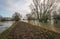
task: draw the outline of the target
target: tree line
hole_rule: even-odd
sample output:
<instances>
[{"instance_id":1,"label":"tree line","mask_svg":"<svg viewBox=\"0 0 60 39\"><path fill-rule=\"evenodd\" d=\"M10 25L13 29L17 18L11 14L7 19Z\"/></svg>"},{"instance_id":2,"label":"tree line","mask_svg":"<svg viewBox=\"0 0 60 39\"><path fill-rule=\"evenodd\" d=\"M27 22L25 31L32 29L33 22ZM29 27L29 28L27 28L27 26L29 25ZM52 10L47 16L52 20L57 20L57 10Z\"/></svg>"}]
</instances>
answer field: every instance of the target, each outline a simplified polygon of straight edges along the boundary
<instances>
[{"instance_id":1,"label":"tree line","mask_svg":"<svg viewBox=\"0 0 60 39\"><path fill-rule=\"evenodd\" d=\"M33 0L33 4L32 2L29 7L30 7L31 11L31 12L30 16L28 13L27 15L28 19L34 19L39 21L40 22L47 23L49 21L54 20L54 22L57 22L57 20L60 20L60 10L59 12L60 9L57 10L58 7L57 6L58 1L56 0L42 0L44 1L40 0Z\"/></svg>"},{"instance_id":2,"label":"tree line","mask_svg":"<svg viewBox=\"0 0 60 39\"><path fill-rule=\"evenodd\" d=\"M17 21L21 20L21 16L22 17L20 13L16 12L11 16L13 17L4 17L0 15L0 21Z\"/></svg>"}]
</instances>

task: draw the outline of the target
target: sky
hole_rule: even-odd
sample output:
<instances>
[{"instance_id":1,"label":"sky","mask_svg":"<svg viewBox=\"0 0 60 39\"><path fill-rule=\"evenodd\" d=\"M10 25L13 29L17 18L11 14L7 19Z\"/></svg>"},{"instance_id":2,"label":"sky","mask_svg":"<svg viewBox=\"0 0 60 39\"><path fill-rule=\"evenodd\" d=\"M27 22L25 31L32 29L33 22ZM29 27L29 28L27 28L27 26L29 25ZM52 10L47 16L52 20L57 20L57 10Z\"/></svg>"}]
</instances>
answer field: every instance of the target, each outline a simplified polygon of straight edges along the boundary
<instances>
[{"instance_id":1,"label":"sky","mask_svg":"<svg viewBox=\"0 0 60 39\"><path fill-rule=\"evenodd\" d=\"M29 5L31 4L32 0L0 0L0 15L2 15L4 17L10 17L15 13L13 12L18 12L24 16L26 15L24 14L30 13Z\"/></svg>"},{"instance_id":2,"label":"sky","mask_svg":"<svg viewBox=\"0 0 60 39\"><path fill-rule=\"evenodd\" d=\"M0 15L2 15L4 17L10 17L16 12L21 13L19 14L23 15L24 18L26 14L30 13L30 9L29 6L32 2L32 0L0 0ZM59 5L60 7L60 3L59 1Z\"/></svg>"}]
</instances>

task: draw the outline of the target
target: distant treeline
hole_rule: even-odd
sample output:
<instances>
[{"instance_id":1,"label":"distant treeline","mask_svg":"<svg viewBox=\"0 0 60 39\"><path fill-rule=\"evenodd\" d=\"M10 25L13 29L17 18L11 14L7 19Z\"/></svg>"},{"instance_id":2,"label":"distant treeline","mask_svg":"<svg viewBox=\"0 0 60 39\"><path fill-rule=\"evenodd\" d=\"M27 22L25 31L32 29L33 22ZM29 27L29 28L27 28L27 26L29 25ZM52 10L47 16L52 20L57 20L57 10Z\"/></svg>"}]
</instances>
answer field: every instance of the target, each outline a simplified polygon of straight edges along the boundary
<instances>
[{"instance_id":1,"label":"distant treeline","mask_svg":"<svg viewBox=\"0 0 60 39\"><path fill-rule=\"evenodd\" d=\"M1 18L0 21L12 21L12 18L8 18L4 17L6 18Z\"/></svg>"},{"instance_id":2,"label":"distant treeline","mask_svg":"<svg viewBox=\"0 0 60 39\"><path fill-rule=\"evenodd\" d=\"M11 16L13 17L4 17L0 16L0 21L19 21L20 20L22 16L21 17L20 13L16 12Z\"/></svg>"}]
</instances>

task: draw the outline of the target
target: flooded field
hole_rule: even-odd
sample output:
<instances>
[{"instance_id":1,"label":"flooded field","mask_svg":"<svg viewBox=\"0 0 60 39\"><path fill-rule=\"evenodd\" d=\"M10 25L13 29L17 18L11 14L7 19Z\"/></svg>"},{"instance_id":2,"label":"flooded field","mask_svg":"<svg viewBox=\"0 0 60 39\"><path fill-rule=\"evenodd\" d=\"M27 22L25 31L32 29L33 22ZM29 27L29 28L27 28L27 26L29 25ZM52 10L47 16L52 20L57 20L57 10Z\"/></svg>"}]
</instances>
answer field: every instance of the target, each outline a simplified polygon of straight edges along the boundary
<instances>
[{"instance_id":1,"label":"flooded field","mask_svg":"<svg viewBox=\"0 0 60 39\"><path fill-rule=\"evenodd\" d=\"M14 22L10 21L6 21L4 22L0 22L0 33L1 33L5 30L9 28Z\"/></svg>"}]
</instances>

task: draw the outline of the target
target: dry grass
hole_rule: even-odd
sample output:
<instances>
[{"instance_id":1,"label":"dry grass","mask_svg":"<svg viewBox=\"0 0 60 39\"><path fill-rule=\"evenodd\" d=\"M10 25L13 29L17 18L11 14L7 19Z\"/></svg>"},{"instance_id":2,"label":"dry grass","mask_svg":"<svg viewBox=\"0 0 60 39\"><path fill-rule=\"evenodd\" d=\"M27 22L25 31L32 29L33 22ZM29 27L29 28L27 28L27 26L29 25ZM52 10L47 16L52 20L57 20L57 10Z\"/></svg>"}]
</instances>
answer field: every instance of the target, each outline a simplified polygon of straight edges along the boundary
<instances>
[{"instance_id":1,"label":"dry grass","mask_svg":"<svg viewBox=\"0 0 60 39\"><path fill-rule=\"evenodd\" d=\"M1 37L0 39L60 39L60 33L57 33L43 28L38 26L35 26L24 22L18 22L17 24L14 25L15 27L12 29L11 30L8 30L9 32L6 32L6 31L4 33L1 34L0 38ZM3 37L5 37L3 38ZM8 33L8 34L7 33ZM7 34L7 35L6 34Z\"/></svg>"}]
</instances>

